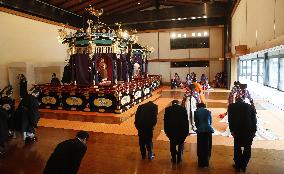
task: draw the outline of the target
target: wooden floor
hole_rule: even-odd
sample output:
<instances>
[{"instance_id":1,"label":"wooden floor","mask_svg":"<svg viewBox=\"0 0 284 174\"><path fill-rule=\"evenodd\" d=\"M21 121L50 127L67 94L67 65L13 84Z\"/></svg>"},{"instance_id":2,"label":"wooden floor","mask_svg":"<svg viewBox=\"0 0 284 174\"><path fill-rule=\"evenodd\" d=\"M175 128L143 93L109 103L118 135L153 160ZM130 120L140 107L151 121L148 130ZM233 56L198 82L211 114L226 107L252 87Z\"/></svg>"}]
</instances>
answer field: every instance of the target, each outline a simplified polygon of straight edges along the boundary
<instances>
[{"instance_id":1,"label":"wooden floor","mask_svg":"<svg viewBox=\"0 0 284 174\"><path fill-rule=\"evenodd\" d=\"M212 157L209 169L201 169L197 167L196 148L196 144L192 143L185 144L185 148L182 165L172 165L170 161L169 143L165 141L160 141L156 140L163 128L163 119L164 109L159 113L157 126L155 128L153 141L154 143L154 149L156 156L152 161L145 160L141 160L138 144L138 137L131 135L124 135L90 132L91 137L88 143L88 150L82 161L80 169L78 173L83 174L113 174L111 173L120 174L165 174L188 173L197 173L224 174L235 173L232 167L233 161L233 147L225 146L213 146L212 153ZM19 138L11 140L8 145L7 154L4 158L0 159L0 174L40 174L42 171L49 156L57 144L62 141L74 137L76 131L72 130L40 127L37 131L38 141L33 144L27 145ZM256 148L252 150L252 157L246 173L271 174L279 174L284 173L284 151ZM223 101L227 99L227 92L209 92L206 95L207 100L215 99L220 102L209 102L210 107L227 107ZM170 98L181 99L183 95L183 91L163 91L161 98Z\"/></svg>"}]
</instances>

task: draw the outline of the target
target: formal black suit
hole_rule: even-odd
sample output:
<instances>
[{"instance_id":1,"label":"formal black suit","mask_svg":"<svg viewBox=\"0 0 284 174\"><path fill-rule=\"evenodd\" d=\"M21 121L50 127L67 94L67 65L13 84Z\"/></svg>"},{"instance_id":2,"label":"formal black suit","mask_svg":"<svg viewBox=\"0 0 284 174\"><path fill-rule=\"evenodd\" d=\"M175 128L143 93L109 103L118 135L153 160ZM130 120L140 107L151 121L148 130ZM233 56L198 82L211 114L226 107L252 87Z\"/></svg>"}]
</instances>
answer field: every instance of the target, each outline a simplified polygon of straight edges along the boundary
<instances>
[{"instance_id":1,"label":"formal black suit","mask_svg":"<svg viewBox=\"0 0 284 174\"><path fill-rule=\"evenodd\" d=\"M78 138L74 139L67 140L58 144L54 151L48 160L43 173L46 174L76 174L80 166L81 161L87 149L87 146L80 141Z\"/></svg>"},{"instance_id":2,"label":"formal black suit","mask_svg":"<svg viewBox=\"0 0 284 174\"><path fill-rule=\"evenodd\" d=\"M151 101L139 106L136 112L135 117L135 123L134 121L135 126L138 131L139 141L141 155L143 159L145 159L146 153L146 152L145 145L148 151L148 158L151 159L152 159L153 154L152 149L152 145L153 129L157 122L158 106Z\"/></svg>"},{"instance_id":3,"label":"formal black suit","mask_svg":"<svg viewBox=\"0 0 284 174\"><path fill-rule=\"evenodd\" d=\"M248 104L241 100L239 100L235 103L233 103L228 106L228 115L229 127L231 132L234 137L234 159L236 167L236 168L240 168L245 169L250 159L251 155L251 147L254 136L257 129L256 124L257 122L256 117L256 113L252 106ZM242 153L241 147L245 147Z\"/></svg>"},{"instance_id":4,"label":"formal black suit","mask_svg":"<svg viewBox=\"0 0 284 174\"><path fill-rule=\"evenodd\" d=\"M173 104L172 106L168 107L165 109L164 122L164 130L170 141L170 149L173 162L176 162L176 158L178 163L182 160L183 146L185 140L188 135L189 131L189 125L187 112L185 108L177 104ZM176 146L178 146L178 151L176 150Z\"/></svg>"},{"instance_id":5,"label":"formal black suit","mask_svg":"<svg viewBox=\"0 0 284 174\"><path fill-rule=\"evenodd\" d=\"M8 125L8 116L7 111L3 109L0 106L0 154L4 149L4 143L8 137L8 130L9 132Z\"/></svg>"}]
</instances>

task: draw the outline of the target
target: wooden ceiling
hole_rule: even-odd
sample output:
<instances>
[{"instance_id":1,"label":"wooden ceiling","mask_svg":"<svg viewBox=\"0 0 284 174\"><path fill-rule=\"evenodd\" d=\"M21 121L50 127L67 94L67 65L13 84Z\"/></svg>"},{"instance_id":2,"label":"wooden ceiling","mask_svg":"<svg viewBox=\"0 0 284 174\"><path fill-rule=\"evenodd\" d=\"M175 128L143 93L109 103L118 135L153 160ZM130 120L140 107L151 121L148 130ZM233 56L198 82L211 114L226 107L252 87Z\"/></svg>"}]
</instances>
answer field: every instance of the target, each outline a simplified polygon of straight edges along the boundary
<instances>
[{"instance_id":1,"label":"wooden ceiling","mask_svg":"<svg viewBox=\"0 0 284 174\"><path fill-rule=\"evenodd\" d=\"M85 9L89 6L93 6L97 9L99 9L103 8L104 12L104 16L107 15L105 16L116 14L121 14L131 12L136 12L149 8L155 9L168 8L178 6L190 6L196 4L202 4L206 2L206 3L211 4L215 3L220 4L229 3L227 2L231 0L41 0L43 1L50 4L85 17L89 17L88 14Z\"/></svg>"}]
</instances>

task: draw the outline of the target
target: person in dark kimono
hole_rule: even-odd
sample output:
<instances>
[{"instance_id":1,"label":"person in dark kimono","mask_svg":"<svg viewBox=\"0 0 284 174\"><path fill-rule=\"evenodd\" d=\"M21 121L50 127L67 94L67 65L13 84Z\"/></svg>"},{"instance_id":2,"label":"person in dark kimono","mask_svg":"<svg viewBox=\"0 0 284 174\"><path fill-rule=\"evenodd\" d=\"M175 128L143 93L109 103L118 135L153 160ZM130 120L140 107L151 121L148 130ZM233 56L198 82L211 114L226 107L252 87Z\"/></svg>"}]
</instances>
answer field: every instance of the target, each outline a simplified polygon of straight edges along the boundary
<instances>
[{"instance_id":1,"label":"person in dark kimono","mask_svg":"<svg viewBox=\"0 0 284 174\"><path fill-rule=\"evenodd\" d=\"M7 111L8 117L8 123L9 133L9 137L14 137L14 139L16 135L14 131L15 129L14 112L15 114L15 101L12 97L12 87L10 87L6 92L6 96L2 97L0 101L0 105L2 105L3 109L5 109Z\"/></svg>"},{"instance_id":2,"label":"person in dark kimono","mask_svg":"<svg viewBox=\"0 0 284 174\"><path fill-rule=\"evenodd\" d=\"M198 166L201 167L208 167L209 165L209 160L211 156L212 142L212 133L214 133L214 131L212 127L212 116L210 111L205 108L207 106L203 103L198 103L197 105L197 109L194 113L194 119L196 128L197 136L197 146Z\"/></svg>"},{"instance_id":3,"label":"person in dark kimono","mask_svg":"<svg viewBox=\"0 0 284 174\"><path fill-rule=\"evenodd\" d=\"M178 100L173 100L172 102L172 106L170 106L165 109L164 120L164 129L166 134L170 141L170 150L172 158L172 163L179 163L182 161L182 157L184 142L189 132L189 124L187 112L185 108L180 105ZM178 150L177 151L176 146L178 146Z\"/></svg>"},{"instance_id":4,"label":"person in dark kimono","mask_svg":"<svg viewBox=\"0 0 284 174\"><path fill-rule=\"evenodd\" d=\"M57 86L55 85L61 85L61 84L58 78L57 79L55 72L54 74L53 72L52 77L50 84L53 85Z\"/></svg>"},{"instance_id":5,"label":"person in dark kimono","mask_svg":"<svg viewBox=\"0 0 284 174\"><path fill-rule=\"evenodd\" d=\"M79 169L81 161L85 154L87 150L87 140L89 139L89 135L87 132L83 131L79 131L77 134L75 139L72 139L64 141L58 144L54 151L51 155L46 164L43 174L76 174Z\"/></svg>"},{"instance_id":6,"label":"person in dark kimono","mask_svg":"<svg viewBox=\"0 0 284 174\"><path fill-rule=\"evenodd\" d=\"M23 134L24 140L27 142L31 142L36 141L35 133L35 129L39 120L40 116L39 109L39 103L37 99L37 97L39 94L39 90L35 89L31 94L26 95L26 97L20 102L19 107L18 115L15 117L21 117L17 119L17 122L21 122L20 125L21 128L20 129Z\"/></svg>"},{"instance_id":7,"label":"person in dark kimono","mask_svg":"<svg viewBox=\"0 0 284 174\"><path fill-rule=\"evenodd\" d=\"M22 74L19 74L18 77L19 81L20 80L19 84L20 88L20 98L22 99L28 94L27 89L27 81L26 77Z\"/></svg>"},{"instance_id":8,"label":"person in dark kimono","mask_svg":"<svg viewBox=\"0 0 284 174\"><path fill-rule=\"evenodd\" d=\"M1 104L0 106L0 157L5 154L5 141L7 140L8 136L9 129L8 128L8 115L6 110L2 108Z\"/></svg>"},{"instance_id":9,"label":"person in dark kimono","mask_svg":"<svg viewBox=\"0 0 284 174\"><path fill-rule=\"evenodd\" d=\"M147 147L148 155L148 159L150 159L150 160L155 157L154 153L153 152L153 145L152 141L153 135L153 130L157 122L158 106L151 101L148 102L139 106L138 107L135 116L135 123L134 121L135 126L138 131L139 141L140 150L142 158L143 159L147 158L146 157L146 149Z\"/></svg>"},{"instance_id":10,"label":"person in dark kimono","mask_svg":"<svg viewBox=\"0 0 284 174\"><path fill-rule=\"evenodd\" d=\"M233 103L228 106L228 116L229 126L231 133L231 134L234 138L234 161L235 163L233 167L237 170L235 171L240 171L240 169L245 172L249 161L251 156L251 147L253 139L257 130L257 122L255 109L250 105L244 102L245 97L239 94L236 98L236 103ZM242 147L244 148L242 151Z\"/></svg>"},{"instance_id":11,"label":"person in dark kimono","mask_svg":"<svg viewBox=\"0 0 284 174\"><path fill-rule=\"evenodd\" d=\"M61 82L64 84L70 84L72 80L71 79L72 75L71 71L71 67L69 63L64 67L64 70Z\"/></svg>"}]
</instances>

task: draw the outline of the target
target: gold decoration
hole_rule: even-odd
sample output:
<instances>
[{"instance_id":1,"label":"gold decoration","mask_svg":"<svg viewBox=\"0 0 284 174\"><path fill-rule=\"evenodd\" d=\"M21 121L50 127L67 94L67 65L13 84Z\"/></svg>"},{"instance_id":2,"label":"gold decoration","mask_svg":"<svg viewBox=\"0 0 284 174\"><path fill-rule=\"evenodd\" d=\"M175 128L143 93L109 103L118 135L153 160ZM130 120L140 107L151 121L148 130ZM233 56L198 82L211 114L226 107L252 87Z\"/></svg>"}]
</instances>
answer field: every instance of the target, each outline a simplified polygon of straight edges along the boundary
<instances>
[{"instance_id":1,"label":"gold decoration","mask_svg":"<svg viewBox=\"0 0 284 174\"><path fill-rule=\"evenodd\" d=\"M105 112L105 109L99 109L99 112Z\"/></svg>"},{"instance_id":2,"label":"gold decoration","mask_svg":"<svg viewBox=\"0 0 284 174\"><path fill-rule=\"evenodd\" d=\"M104 98L100 98L96 99L93 101L94 105L100 107L105 106L103 107L108 107L112 106L112 101L108 99Z\"/></svg>"},{"instance_id":3,"label":"gold decoration","mask_svg":"<svg viewBox=\"0 0 284 174\"><path fill-rule=\"evenodd\" d=\"M42 103L47 104L56 104L56 98L48 96L46 96L42 98Z\"/></svg>"},{"instance_id":4,"label":"gold decoration","mask_svg":"<svg viewBox=\"0 0 284 174\"><path fill-rule=\"evenodd\" d=\"M103 13L103 9L97 10L93 7L90 5L87 9L86 7L86 11L90 13L90 14L95 16L98 18L98 22L100 17Z\"/></svg>"},{"instance_id":5,"label":"gold decoration","mask_svg":"<svg viewBox=\"0 0 284 174\"><path fill-rule=\"evenodd\" d=\"M66 99L66 103L69 105L73 106L74 105L78 106L82 105L83 102L81 98L74 97L70 97Z\"/></svg>"},{"instance_id":6,"label":"gold decoration","mask_svg":"<svg viewBox=\"0 0 284 174\"><path fill-rule=\"evenodd\" d=\"M121 108L120 110L115 110L115 113L119 113L118 114L122 113L122 112Z\"/></svg>"},{"instance_id":7,"label":"gold decoration","mask_svg":"<svg viewBox=\"0 0 284 174\"><path fill-rule=\"evenodd\" d=\"M63 43L64 42L66 35L67 37L67 32L65 28L65 25L63 25L63 29L60 29L58 30L59 36L57 36L58 42Z\"/></svg>"}]
</instances>

